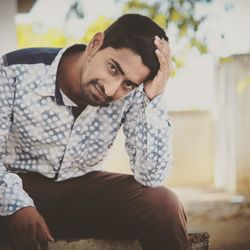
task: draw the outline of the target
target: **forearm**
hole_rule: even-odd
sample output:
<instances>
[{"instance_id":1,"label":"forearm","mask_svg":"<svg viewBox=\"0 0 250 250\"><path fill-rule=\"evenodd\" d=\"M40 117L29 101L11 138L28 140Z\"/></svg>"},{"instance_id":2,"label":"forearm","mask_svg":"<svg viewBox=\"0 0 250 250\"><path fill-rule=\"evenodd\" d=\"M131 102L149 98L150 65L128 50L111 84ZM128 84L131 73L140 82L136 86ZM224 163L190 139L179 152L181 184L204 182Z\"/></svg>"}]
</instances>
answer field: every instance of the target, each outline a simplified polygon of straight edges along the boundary
<instances>
[{"instance_id":1,"label":"forearm","mask_svg":"<svg viewBox=\"0 0 250 250\"><path fill-rule=\"evenodd\" d=\"M0 164L0 214L1 216L5 216L10 215L22 208L24 207L31 206L35 207L34 206L33 200L31 199L27 193L23 190L21 178L16 174L10 172L6 170L6 169L1 162Z\"/></svg>"},{"instance_id":2,"label":"forearm","mask_svg":"<svg viewBox=\"0 0 250 250\"><path fill-rule=\"evenodd\" d=\"M5 165L4 161L6 156L6 145L9 135L9 130L11 126L11 118L13 110L13 105L15 97L15 87L14 74L11 70L6 68L0 58L0 215L2 216L9 215L13 213L23 207L28 206L34 206L32 199L26 194L22 187L22 181L17 174L12 173Z\"/></svg>"},{"instance_id":3,"label":"forearm","mask_svg":"<svg viewBox=\"0 0 250 250\"><path fill-rule=\"evenodd\" d=\"M126 148L129 155L131 168L137 181L147 186L157 186L161 185L172 163L171 126L166 111L162 102L162 96L158 96L151 101L148 101L142 93L140 105L134 105L134 110L131 109L127 115L127 119L124 125L124 132L126 136Z\"/></svg>"}]
</instances>

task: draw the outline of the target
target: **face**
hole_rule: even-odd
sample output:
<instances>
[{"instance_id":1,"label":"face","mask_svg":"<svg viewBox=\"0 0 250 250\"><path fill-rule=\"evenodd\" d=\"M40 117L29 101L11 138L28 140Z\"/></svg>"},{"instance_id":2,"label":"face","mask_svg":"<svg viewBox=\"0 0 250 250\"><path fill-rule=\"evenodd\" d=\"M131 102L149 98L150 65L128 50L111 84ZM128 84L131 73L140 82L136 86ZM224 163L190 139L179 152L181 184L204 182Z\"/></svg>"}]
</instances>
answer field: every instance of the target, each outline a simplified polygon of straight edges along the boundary
<instances>
[{"instance_id":1,"label":"face","mask_svg":"<svg viewBox=\"0 0 250 250\"><path fill-rule=\"evenodd\" d=\"M141 84L146 79L150 72L148 68L142 63L141 57L130 50L125 48L119 49L115 49L108 47L104 49L96 51L96 53L91 54L85 62L82 68L81 77L81 87L80 85L81 96L87 104L94 106L104 106L113 100L117 100L127 95Z\"/></svg>"}]
</instances>

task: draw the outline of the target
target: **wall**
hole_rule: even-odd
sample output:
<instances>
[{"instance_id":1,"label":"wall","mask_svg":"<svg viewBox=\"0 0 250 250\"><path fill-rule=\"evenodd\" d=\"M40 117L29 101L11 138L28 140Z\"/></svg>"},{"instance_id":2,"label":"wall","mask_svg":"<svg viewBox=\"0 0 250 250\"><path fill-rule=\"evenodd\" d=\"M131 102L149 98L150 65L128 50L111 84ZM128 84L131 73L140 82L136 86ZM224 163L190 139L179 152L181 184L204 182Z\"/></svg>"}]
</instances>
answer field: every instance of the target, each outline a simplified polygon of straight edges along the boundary
<instances>
[{"instance_id":1,"label":"wall","mask_svg":"<svg viewBox=\"0 0 250 250\"><path fill-rule=\"evenodd\" d=\"M235 191L235 190L250 195L250 111L250 83L247 83L243 91L239 91L240 86L244 87L241 82L245 80L250 81L250 54L246 54L244 55L236 55L231 57L231 60L225 63L218 63L216 71L216 82L217 104L218 111L216 116L217 124L217 139L216 143L217 147L216 154L216 186Z\"/></svg>"},{"instance_id":2,"label":"wall","mask_svg":"<svg viewBox=\"0 0 250 250\"><path fill-rule=\"evenodd\" d=\"M1 33L0 46L0 55L15 49L17 48L16 32L15 25L16 1L15 0L4 0L0 1L0 29Z\"/></svg>"},{"instance_id":3,"label":"wall","mask_svg":"<svg viewBox=\"0 0 250 250\"><path fill-rule=\"evenodd\" d=\"M165 181L165 185L180 186L185 186L189 185L196 186L204 186L213 185L214 165L214 149L213 126L211 114L205 111L186 111L184 112L169 112L173 125L174 125L173 142L174 165ZM129 166L128 157L124 149L124 137L122 131L120 131L111 152L106 164L108 170L116 172L126 173L130 173Z\"/></svg>"}]
</instances>

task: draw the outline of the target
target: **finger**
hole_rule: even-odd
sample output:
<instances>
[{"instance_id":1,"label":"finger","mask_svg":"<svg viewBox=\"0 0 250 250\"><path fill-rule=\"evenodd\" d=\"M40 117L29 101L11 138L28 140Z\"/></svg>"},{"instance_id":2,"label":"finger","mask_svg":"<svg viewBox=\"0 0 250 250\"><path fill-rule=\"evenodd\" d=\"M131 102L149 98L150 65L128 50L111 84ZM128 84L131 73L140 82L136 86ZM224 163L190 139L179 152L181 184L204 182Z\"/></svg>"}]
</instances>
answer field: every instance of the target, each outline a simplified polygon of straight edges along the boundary
<instances>
[{"instance_id":1,"label":"finger","mask_svg":"<svg viewBox=\"0 0 250 250\"><path fill-rule=\"evenodd\" d=\"M28 242L28 249L31 250L39 250L39 247L38 242L36 238L36 235L37 234L33 233Z\"/></svg>"},{"instance_id":2,"label":"finger","mask_svg":"<svg viewBox=\"0 0 250 250\"><path fill-rule=\"evenodd\" d=\"M166 64L168 68L168 71L172 71L172 59L171 52L169 46L170 45L166 45L164 49L159 49L160 52L164 58L165 59L160 60L164 62L166 61Z\"/></svg>"},{"instance_id":3,"label":"finger","mask_svg":"<svg viewBox=\"0 0 250 250\"><path fill-rule=\"evenodd\" d=\"M11 250L19 250L20 249L19 246L18 242L16 240L12 240L11 243Z\"/></svg>"},{"instance_id":4,"label":"finger","mask_svg":"<svg viewBox=\"0 0 250 250\"><path fill-rule=\"evenodd\" d=\"M18 228L18 230L16 230L16 238L18 241L19 250L32 250L34 249L35 235L34 231L30 226L26 226L22 228ZM37 250L36 248L35 250Z\"/></svg>"},{"instance_id":5,"label":"finger","mask_svg":"<svg viewBox=\"0 0 250 250\"><path fill-rule=\"evenodd\" d=\"M156 54L160 64L160 69L161 71L165 71L167 68L167 61L161 52L160 52L157 48L155 52Z\"/></svg>"},{"instance_id":6,"label":"finger","mask_svg":"<svg viewBox=\"0 0 250 250\"><path fill-rule=\"evenodd\" d=\"M163 38L159 40L161 40L161 41L164 45L164 50L162 50L162 52L167 60L167 64L170 72L174 71L173 70L172 54L171 51L170 46L168 41L167 41Z\"/></svg>"},{"instance_id":7,"label":"finger","mask_svg":"<svg viewBox=\"0 0 250 250\"><path fill-rule=\"evenodd\" d=\"M40 249L43 250L49 250L48 245L48 241L44 239L40 239L39 241Z\"/></svg>"},{"instance_id":8,"label":"finger","mask_svg":"<svg viewBox=\"0 0 250 250\"><path fill-rule=\"evenodd\" d=\"M160 65L159 71L163 72L162 76L168 78L171 74L173 70L173 68L172 59L168 59L168 60L163 56L159 50L156 50L156 54L158 58Z\"/></svg>"},{"instance_id":9,"label":"finger","mask_svg":"<svg viewBox=\"0 0 250 250\"><path fill-rule=\"evenodd\" d=\"M42 238L47 240L48 241L53 242L55 241L51 234L49 229L45 221L43 219L43 222L41 226L41 231L43 236L42 237Z\"/></svg>"},{"instance_id":10,"label":"finger","mask_svg":"<svg viewBox=\"0 0 250 250\"><path fill-rule=\"evenodd\" d=\"M45 232L43 231L44 232L40 233L41 234L37 236L38 242L39 240L40 249L43 250L48 250L48 240Z\"/></svg>"},{"instance_id":11,"label":"finger","mask_svg":"<svg viewBox=\"0 0 250 250\"><path fill-rule=\"evenodd\" d=\"M55 241L50 232L47 226L47 230L45 232L46 239L51 242L54 242Z\"/></svg>"},{"instance_id":12,"label":"finger","mask_svg":"<svg viewBox=\"0 0 250 250\"><path fill-rule=\"evenodd\" d=\"M158 49L165 55L167 56L167 51L166 46L163 42L159 37L156 37L154 41L155 45L157 48Z\"/></svg>"},{"instance_id":13,"label":"finger","mask_svg":"<svg viewBox=\"0 0 250 250\"><path fill-rule=\"evenodd\" d=\"M21 236L20 233L21 232L17 230L15 233L15 236L13 238L13 243L12 248L16 250L16 249L21 250L27 250L26 238Z\"/></svg>"},{"instance_id":14,"label":"finger","mask_svg":"<svg viewBox=\"0 0 250 250\"><path fill-rule=\"evenodd\" d=\"M172 63L172 55L170 45L168 41L166 41L163 37L161 40L163 44L163 48L165 48L161 51L163 51L163 53L167 59L167 61Z\"/></svg>"},{"instance_id":15,"label":"finger","mask_svg":"<svg viewBox=\"0 0 250 250\"><path fill-rule=\"evenodd\" d=\"M157 35L154 41L154 42L156 46L166 58L170 55L169 54L170 49L169 45L164 39L160 39Z\"/></svg>"},{"instance_id":16,"label":"finger","mask_svg":"<svg viewBox=\"0 0 250 250\"><path fill-rule=\"evenodd\" d=\"M28 242L27 243L24 239L19 245L19 250L30 250L30 248Z\"/></svg>"},{"instance_id":17,"label":"finger","mask_svg":"<svg viewBox=\"0 0 250 250\"><path fill-rule=\"evenodd\" d=\"M172 58L172 54L170 50L169 52L169 57L167 58L167 62L170 73L171 72L174 70Z\"/></svg>"}]
</instances>

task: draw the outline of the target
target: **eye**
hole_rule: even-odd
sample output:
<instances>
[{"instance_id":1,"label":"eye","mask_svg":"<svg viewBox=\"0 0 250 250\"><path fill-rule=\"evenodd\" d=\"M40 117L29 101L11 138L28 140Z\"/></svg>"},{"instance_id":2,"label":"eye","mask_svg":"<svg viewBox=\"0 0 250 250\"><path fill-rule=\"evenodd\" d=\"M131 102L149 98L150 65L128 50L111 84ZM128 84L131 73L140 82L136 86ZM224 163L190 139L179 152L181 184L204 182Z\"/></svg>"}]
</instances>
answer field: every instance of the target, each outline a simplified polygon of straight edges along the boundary
<instances>
[{"instance_id":1,"label":"eye","mask_svg":"<svg viewBox=\"0 0 250 250\"><path fill-rule=\"evenodd\" d=\"M112 72L112 73L116 74L117 73L117 69L115 65L111 63L109 63L109 67Z\"/></svg>"},{"instance_id":2,"label":"eye","mask_svg":"<svg viewBox=\"0 0 250 250\"><path fill-rule=\"evenodd\" d=\"M123 83L125 84L124 85L127 90L131 90L135 89L136 86L132 83L128 81Z\"/></svg>"}]
</instances>

